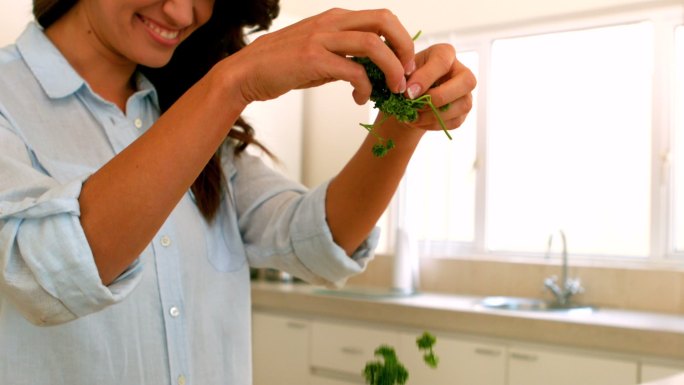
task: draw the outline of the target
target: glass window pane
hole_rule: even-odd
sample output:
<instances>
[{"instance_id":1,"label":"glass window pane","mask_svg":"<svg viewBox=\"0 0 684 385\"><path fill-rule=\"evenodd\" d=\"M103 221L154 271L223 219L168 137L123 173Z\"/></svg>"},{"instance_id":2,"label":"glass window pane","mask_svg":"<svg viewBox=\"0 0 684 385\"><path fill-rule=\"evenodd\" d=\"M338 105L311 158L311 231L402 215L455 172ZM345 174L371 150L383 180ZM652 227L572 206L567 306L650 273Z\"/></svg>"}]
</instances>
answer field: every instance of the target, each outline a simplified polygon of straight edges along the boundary
<instances>
[{"instance_id":1,"label":"glass window pane","mask_svg":"<svg viewBox=\"0 0 684 385\"><path fill-rule=\"evenodd\" d=\"M410 207L405 208L408 216L413 223L411 227L417 234L418 240L429 241L472 242L474 237L475 187L476 174L473 166L476 158L476 122L477 108L475 104L468 117L462 126L451 132L453 140L449 140L442 131L429 132L424 136L411 161L405 177L407 202ZM478 53L469 51L459 53L457 58L477 76L478 62Z\"/></svg>"},{"instance_id":2,"label":"glass window pane","mask_svg":"<svg viewBox=\"0 0 684 385\"><path fill-rule=\"evenodd\" d=\"M675 210L674 221L674 241L675 249L680 252L684 251L684 27L681 26L676 29L676 71L674 108L675 118L675 126L674 139L675 143L674 152L675 163L674 168L674 186L673 201Z\"/></svg>"},{"instance_id":3,"label":"glass window pane","mask_svg":"<svg viewBox=\"0 0 684 385\"><path fill-rule=\"evenodd\" d=\"M650 239L651 118L653 27L651 23L634 24L500 40L493 44L488 107L488 131L486 245L491 250L543 252L549 234L560 227L568 237L569 248L574 254L648 256Z\"/></svg>"}]
</instances>

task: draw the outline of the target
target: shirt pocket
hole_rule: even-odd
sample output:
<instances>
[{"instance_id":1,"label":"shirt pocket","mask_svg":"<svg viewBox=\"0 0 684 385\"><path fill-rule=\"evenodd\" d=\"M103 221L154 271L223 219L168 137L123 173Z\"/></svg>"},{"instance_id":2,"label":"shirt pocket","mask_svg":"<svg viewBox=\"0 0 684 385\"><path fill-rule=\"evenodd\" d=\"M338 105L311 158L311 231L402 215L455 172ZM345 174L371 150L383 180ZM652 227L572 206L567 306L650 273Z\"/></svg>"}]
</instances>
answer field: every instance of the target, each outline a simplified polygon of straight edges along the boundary
<instances>
[{"instance_id":1,"label":"shirt pocket","mask_svg":"<svg viewBox=\"0 0 684 385\"><path fill-rule=\"evenodd\" d=\"M214 221L209 228L207 241L208 245L207 256L212 267L220 272L232 272L237 271L243 268L247 261L246 251L239 230L236 215L229 213L231 209L228 204L223 204L220 209L222 212L217 215Z\"/></svg>"}]
</instances>

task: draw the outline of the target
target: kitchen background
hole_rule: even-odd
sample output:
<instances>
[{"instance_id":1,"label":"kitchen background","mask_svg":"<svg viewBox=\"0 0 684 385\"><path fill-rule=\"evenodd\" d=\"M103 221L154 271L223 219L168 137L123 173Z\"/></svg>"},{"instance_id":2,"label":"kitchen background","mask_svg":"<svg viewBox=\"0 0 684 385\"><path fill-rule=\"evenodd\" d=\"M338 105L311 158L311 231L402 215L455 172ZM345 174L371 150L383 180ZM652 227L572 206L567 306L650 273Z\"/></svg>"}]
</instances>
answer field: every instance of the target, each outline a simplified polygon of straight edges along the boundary
<instances>
[{"instance_id":1,"label":"kitchen background","mask_svg":"<svg viewBox=\"0 0 684 385\"><path fill-rule=\"evenodd\" d=\"M410 31L423 31L417 46L443 41L456 45L460 59L478 75L475 110L449 143L440 132L426 139L393 205L379 224L384 229L379 252L365 273L348 281L349 288L385 289L415 287L427 295L385 300L366 300L314 290L303 285L254 284L255 383L338 385L359 383L358 371L379 342L411 347L415 333L426 327L440 332L441 352L450 363L439 371L442 383L502 385L571 384L635 384L672 375L682 371L682 319L684 315L684 203L679 185L684 182L684 148L676 133L684 133L684 69L684 21L684 6L681 1L657 0L450 0L281 0L282 11L274 29L330 8L391 8ZM291 92L279 100L252 104L245 113L263 141L282 161L274 167L312 187L335 175L366 135L357 123L372 120L372 107L354 105L348 84L334 83L311 90ZM600 308L594 315L487 312L472 307L472 298L503 295L550 299L544 280L560 273L562 250L559 233L549 245L547 236L560 227L566 234L571 277L580 277L584 291L576 299ZM10 44L30 20L30 0L5 0L0 12L0 45ZM419 367L409 367L420 383L437 383Z\"/></svg>"},{"instance_id":2,"label":"kitchen background","mask_svg":"<svg viewBox=\"0 0 684 385\"><path fill-rule=\"evenodd\" d=\"M481 43L513 31L511 36L531 35L560 28L555 32L585 28L583 22L589 20L590 25L613 25L654 15L667 23L684 24L681 2L653 0L520 0L515 2L483 0L477 2L425 0L421 1L335 0L282 0L282 13L274 28L333 7L353 9L390 7L410 31L423 31L422 44L442 40L453 42L459 50L485 52ZM684 229L676 227L676 215L662 212L673 209L674 186L664 191L655 180L670 172L658 166L645 165L648 170L635 170L634 174L647 181L644 193L650 202L641 216L646 216L643 241L635 241L632 236L616 235L614 245L635 245L637 256L623 257L625 247L608 248L609 257L593 255L589 242L567 230L571 275L580 277L585 291L578 298L583 302L605 307L684 314L684 263L677 239ZM371 106L356 106L350 97L351 89L347 84L335 83L311 90L292 92L281 100L255 104L244 113L258 129L258 135L280 158L282 171L311 187L333 176L356 149L366 133L357 124L371 119ZM466 233L467 242L457 239L447 248L426 247L434 252L421 258L418 278L415 282L422 291L480 295L509 295L539 297L546 295L543 285L544 278L560 273L560 248L556 238L551 258L545 258L546 236L556 228L552 220L537 230L538 245L517 245L500 237L501 248L492 247L495 229L485 222L482 186L486 179L466 175L474 186L469 211L473 223L464 231L454 224L455 232ZM396 284L394 264L395 234L402 206L399 200L380 224L386 229L382 247L376 260L363 275L350 280L350 285L387 288ZM11 43L30 19L30 0L4 1L0 15L0 45ZM672 136L654 136L653 144L642 157L669 147ZM658 67L661 59L656 58L653 88L657 93L664 83L661 73L671 70L674 65ZM465 52L463 59L477 73L486 58L482 54L474 59ZM486 118L483 108L479 108L468 120L479 131ZM657 118L662 100L647 100L653 107L654 125L662 121ZM473 149L482 149L482 140L474 135L464 136L463 141L473 140ZM575 179L561 175L560 179L550 178L548 184L556 184ZM481 77L478 92L484 94L489 79ZM637 87L628 79L621 85L627 93ZM615 136L614 146L628 145L624 136ZM634 120L640 117L629 107L623 114ZM452 200L462 200L457 188L452 188ZM579 187L598 194L596 187L588 185ZM564 206L563 196L558 196L555 205ZM673 117L675 107L661 113ZM417 248L425 252L425 243ZM668 53L672 63L675 53Z\"/></svg>"}]
</instances>

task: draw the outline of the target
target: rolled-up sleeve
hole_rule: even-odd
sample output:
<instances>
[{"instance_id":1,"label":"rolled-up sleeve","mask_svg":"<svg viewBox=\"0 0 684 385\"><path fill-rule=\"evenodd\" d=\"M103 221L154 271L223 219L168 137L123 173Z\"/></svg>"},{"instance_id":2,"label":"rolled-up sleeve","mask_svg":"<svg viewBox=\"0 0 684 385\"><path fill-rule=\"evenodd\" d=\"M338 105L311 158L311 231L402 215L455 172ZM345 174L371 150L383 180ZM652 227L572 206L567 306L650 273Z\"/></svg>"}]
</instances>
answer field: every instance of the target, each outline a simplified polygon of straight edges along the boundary
<instances>
[{"instance_id":1,"label":"rolled-up sleeve","mask_svg":"<svg viewBox=\"0 0 684 385\"><path fill-rule=\"evenodd\" d=\"M273 267L290 273L311 283L335 287L343 285L349 277L363 272L372 257L379 238L379 228L374 229L360 247L350 256L338 245L334 242L331 231L326 221L325 204L328 182L310 191L301 185L286 178L253 156L244 154L233 158L233 162L224 162L224 168L228 171L229 187L239 218L239 228L246 245L247 256L252 266L259 267Z\"/></svg>"},{"instance_id":2,"label":"rolled-up sleeve","mask_svg":"<svg viewBox=\"0 0 684 385\"><path fill-rule=\"evenodd\" d=\"M333 283L339 286L350 276L362 272L367 263L371 259L379 237L379 229L375 228L362 244L356 250L351 257L338 245L334 241L325 217L325 199L329 182L303 195L297 205L296 215L292 218L292 226L291 230L294 253L302 262L306 266L329 283Z\"/></svg>"},{"instance_id":3,"label":"rolled-up sleeve","mask_svg":"<svg viewBox=\"0 0 684 385\"><path fill-rule=\"evenodd\" d=\"M66 322L100 310L121 300L134 288L139 278L139 265L135 264L115 282L107 287L102 284L89 246L79 219L80 211L78 199L83 182L88 176L65 183L60 183L38 170L35 166L23 141L9 128L9 124L0 115L0 300L10 302L30 322L40 325L50 325Z\"/></svg>"}]
</instances>

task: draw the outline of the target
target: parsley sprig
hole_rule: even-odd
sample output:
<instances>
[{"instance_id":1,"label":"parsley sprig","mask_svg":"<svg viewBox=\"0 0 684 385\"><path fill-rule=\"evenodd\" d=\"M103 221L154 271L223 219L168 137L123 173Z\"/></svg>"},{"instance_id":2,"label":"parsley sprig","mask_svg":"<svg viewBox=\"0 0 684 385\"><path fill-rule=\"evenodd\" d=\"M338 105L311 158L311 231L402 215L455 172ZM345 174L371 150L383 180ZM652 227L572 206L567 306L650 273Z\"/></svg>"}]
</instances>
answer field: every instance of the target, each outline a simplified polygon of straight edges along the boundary
<instances>
[{"instance_id":1,"label":"parsley sprig","mask_svg":"<svg viewBox=\"0 0 684 385\"><path fill-rule=\"evenodd\" d=\"M423 358L426 364L432 368L436 368L439 361L438 357L434 354L433 347L436 341L436 337L428 332L424 332L416 341L418 347L423 353Z\"/></svg>"},{"instance_id":2,"label":"parsley sprig","mask_svg":"<svg viewBox=\"0 0 684 385\"><path fill-rule=\"evenodd\" d=\"M370 100L374 102L374 107L384 114L384 118L375 124L367 124L361 123L359 124L376 137L377 142L372 149L373 154L377 157L384 157L395 145L392 139L385 139L375 132L375 127L381 125L392 116L401 122L414 122L418 117L419 111L427 107L432 110L444 132L451 141L452 138L439 112L448 109L449 103L438 110L432 102L431 95L425 94L415 99L406 98L403 94L391 92L387 86L385 76L378 66L367 57L353 57L352 60L364 66L364 68L372 86ZM416 40L420 35L420 31L413 39Z\"/></svg>"},{"instance_id":3,"label":"parsley sprig","mask_svg":"<svg viewBox=\"0 0 684 385\"><path fill-rule=\"evenodd\" d=\"M408 372L402 363L399 361L393 348L387 345L380 345L375 351L375 356L382 357L383 361L379 360L368 362L364 369L364 376L368 384L373 385L392 385L397 384L401 385L405 384L408 378Z\"/></svg>"},{"instance_id":4,"label":"parsley sprig","mask_svg":"<svg viewBox=\"0 0 684 385\"><path fill-rule=\"evenodd\" d=\"M374 352L376 357L382 358L382 360L369 361L364 368L363 374L368 385L404 385L407 381L409 376L406 368L398 359L395 351L391 346L385 345L380 345ZM415 340L419 349L424 353L423 358L426 364L432 368L436 368L439 360L433 351L433 346L437 340L430 332L425 332Z\"/></svg>"}]
</instances>

